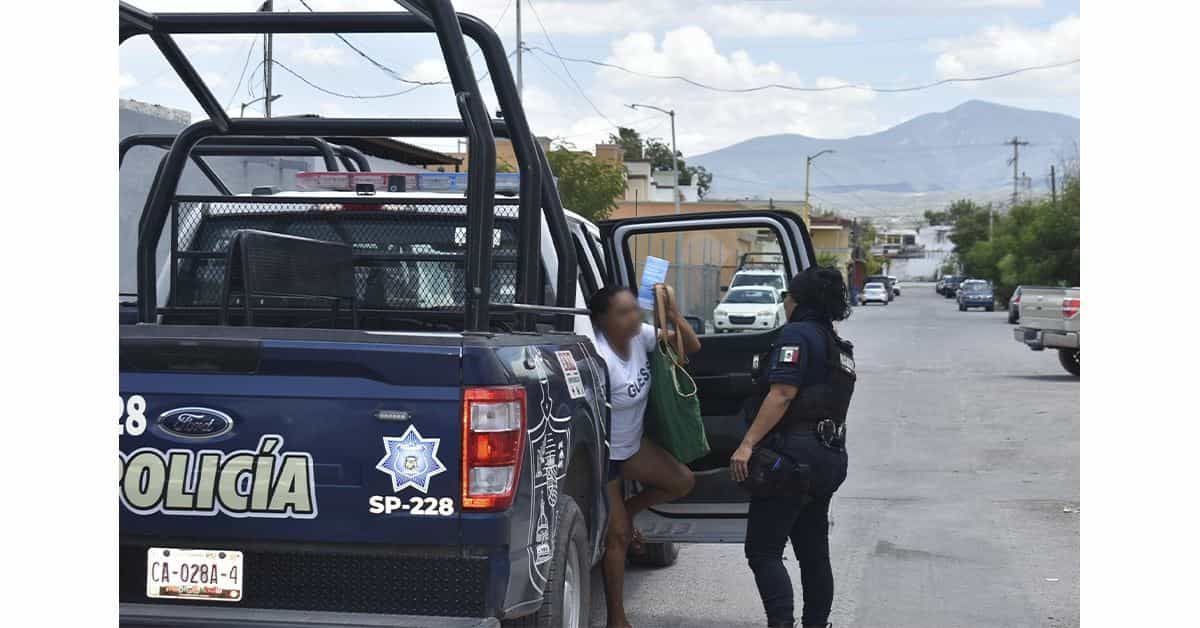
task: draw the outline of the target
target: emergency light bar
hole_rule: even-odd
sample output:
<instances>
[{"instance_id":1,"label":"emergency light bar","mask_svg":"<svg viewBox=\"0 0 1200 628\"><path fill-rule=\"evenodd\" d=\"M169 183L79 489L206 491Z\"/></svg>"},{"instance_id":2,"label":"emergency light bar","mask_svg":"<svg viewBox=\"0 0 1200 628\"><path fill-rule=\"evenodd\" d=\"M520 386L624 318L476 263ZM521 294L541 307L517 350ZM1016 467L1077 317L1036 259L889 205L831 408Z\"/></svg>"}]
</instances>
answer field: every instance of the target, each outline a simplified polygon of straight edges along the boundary
<instances>
[{"instance_id":1,"label":"emergency light bar","mask_svg":"<svg viewBox=\"0 0 1200 628\"><path fill-rule=\"evenodd\" d=\"M356 191L358 185L367 184L373 185L376 191L399 192L423 191L428 192L449 192L466 193L468 177L468 173L409 172L405 173L373 172L336 172L314 171L312 172L301 172L296 175L299 189L307 191ZM497 173L495 189L496 194L515 195L519 192L520 175L516 173Z\"/></svg>"}]
</instances>

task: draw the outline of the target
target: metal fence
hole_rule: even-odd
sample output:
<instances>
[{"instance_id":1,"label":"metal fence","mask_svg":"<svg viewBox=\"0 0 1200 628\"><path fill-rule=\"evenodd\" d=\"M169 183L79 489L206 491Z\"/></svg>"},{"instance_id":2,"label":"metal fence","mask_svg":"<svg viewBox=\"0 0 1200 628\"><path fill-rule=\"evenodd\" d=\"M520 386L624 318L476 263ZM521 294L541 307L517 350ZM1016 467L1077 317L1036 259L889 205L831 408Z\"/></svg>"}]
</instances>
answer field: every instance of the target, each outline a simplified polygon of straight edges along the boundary
<instances>
[{"instance_id":1,"label":"metal fence","mask_svg":"<svg viewBox=\"0 0 1200 628\"><path fill-rule=\"evenodd\" d=\"M685 317L695 317L703 321L705 333L713 333L713 312L723 295L721 289L737 267L712 264L671 264L666 277L666 283L674 288L681 312ZM635 276L641 277L644 264L643 260L638 266Z\"/></svg>"}]
</instances>

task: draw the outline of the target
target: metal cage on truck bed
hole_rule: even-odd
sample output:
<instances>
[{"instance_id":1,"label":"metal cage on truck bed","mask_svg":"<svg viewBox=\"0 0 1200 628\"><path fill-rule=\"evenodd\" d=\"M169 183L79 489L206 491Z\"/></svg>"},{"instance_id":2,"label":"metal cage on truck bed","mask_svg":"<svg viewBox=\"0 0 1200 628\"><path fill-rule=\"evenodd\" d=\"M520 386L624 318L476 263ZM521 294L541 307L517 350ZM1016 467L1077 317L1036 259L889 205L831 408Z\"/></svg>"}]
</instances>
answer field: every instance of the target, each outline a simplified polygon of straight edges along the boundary
<instances>
[{"instance_id":1,"label":"metal cage on truck bed","mask_svg":"<svg viewBox=\"0 0 1200 628\"><path fill-rule=\"evenodd\" d=\"M542 287L539 249L543 216L553 241L570 244L570 234L546 156L532 136L501 41L493 29L474 16L456 13L448 0L404 0L411 12L295 13L149 13L122 2L120 6L120 41L142 34L150 38L210 118L188 126L175 137L159 169L140 220L137 254L137 320L147 324L179 313L170 299L163 310L158 297L156 247L178 201L176 191L182 172L198 144L209 138L237 136L280 137L467 137L470 162L478 168L468 180L464 209L465 239L462 266L461 328L472 332L489 330L491 311L516 312L516 328L534 330L536 311L556 315L555 324L561 330L571 329L577 271L575 251L569 244L559 247L554 305L548 304ZM269 33L432 33L437 36L456 97L460 118L448 120L409 118L330 119L297 117L264 119L230 118L172 37L179 34L265 34ZM514 294L509 304L505 294L493 294L492 270L508 260L493 260L492 236L495 217L495 136L510 137L518 164L517 241ZM480 47L498 99L503 119L493 119L488 115L463 37L470 37Z\"/></svg>"},{"instance_id":2,"label":"metal cage on truck bed","mask_svg":"<svg viewBox=\"0 0 1200 628\"><path fill-rule=\"evenodd\" d=\"M292 197L275 196L245 197L181 196L171 205L170 294L163 312L166 322L217 323L230 246L236 234L246 229L314 239L349 246L354 254L354 303L370 328L395 327L405 317L461 312L465 305L466 203L452 198L410 198L390 196ZM516 293L519 224L516 199L496 200L491 241L492 257L489 284L494 304L514 304ZM255 298L256 319L268 324L307 324L328 318L328 309L319 299L278 296ZM235 295L230 305L232 323L242 322L239 313L245 296Z\"/></svg>"}]
</instances>

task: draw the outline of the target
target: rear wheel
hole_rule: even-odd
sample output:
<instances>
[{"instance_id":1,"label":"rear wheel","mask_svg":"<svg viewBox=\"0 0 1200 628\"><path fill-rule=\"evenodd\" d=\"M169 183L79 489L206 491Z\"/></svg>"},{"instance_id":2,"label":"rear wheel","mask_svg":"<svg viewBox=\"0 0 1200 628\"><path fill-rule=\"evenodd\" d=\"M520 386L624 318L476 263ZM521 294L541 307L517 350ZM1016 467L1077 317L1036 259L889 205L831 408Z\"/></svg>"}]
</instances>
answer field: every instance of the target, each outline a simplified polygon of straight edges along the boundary
<instances>
[{"instance_id":1,"label":"rear wheel","mask_svg":"<svg viewBox=\"0 0 1200 628\"><path fill-rule=\"evenodd\" d=\"M1018 314L1014 311L1010 309L1008 317L1008 324L1017 324L1018 320Z\"/></svg>"},{"instance_id":2,"label":"rear wheel","mask_svg":"<svg viewBox=\"0 0 1200 628\"><path fill-rule=\"evenodd\" d=\"M958 307L959 311L966 311L966 306L960 303Z\"/></svg>"},{"instance_id":3,"label":"rear wheel","mask_svg":"<svg viewBox=\"0 0 1200 628\"><path fill-rule=\"evenodd\" d=\"M545 591L542 607L532 615L504 622L504 628L587 628L590 624L590 568L588 559L586 526L579 508L569 495L559 495L559 523L556 535L550 574Z\"/></svg>"},{"instance_id":4,"label":"rear wheel","mask_svg":"<svg viewBox=\"0 0 1200 628\"><path fill-rule=\"evenodd\" d=\"M986 306L986 311L991 312L995 311L994 310L994 305L988 305L990 306Z\"/></svg>"},{"instance_id":5,"label":"rear wheel","mask_svg":"<svg viewBox=\"0 0 1200 628\"><path fill-rule=\"evenodd\" d=\"M1079 349L1059 349L1059 358L1062 365L1069 373L1075 376L1080 376L1080 353Z\"/></svg>"}]
</instances>

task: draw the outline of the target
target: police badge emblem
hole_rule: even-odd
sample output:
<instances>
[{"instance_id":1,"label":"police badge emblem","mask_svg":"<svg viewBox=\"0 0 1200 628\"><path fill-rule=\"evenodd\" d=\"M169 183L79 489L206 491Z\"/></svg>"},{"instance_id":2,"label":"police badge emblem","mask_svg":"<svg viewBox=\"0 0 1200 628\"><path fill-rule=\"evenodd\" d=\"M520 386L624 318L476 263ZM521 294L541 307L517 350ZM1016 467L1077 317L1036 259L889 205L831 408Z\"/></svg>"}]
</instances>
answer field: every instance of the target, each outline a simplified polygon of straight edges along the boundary
<instances>
[{"instance_id":1,"label":"police badge emblem","mask_svg":"<svg viewBox=\"0 0 1200 628\"><path fill-rule=\"evenodd\" d=\"M408 487L414 488L423 493L428 493L430 479L446 470L444 464L438 459L437 454L440 443L440 438L424 438L414 426L410 425L402 437L382 437L386 455L377 463L376 469L389 475L391 479L394 492L399 492Z\"/></svg>"}]
</instances>

